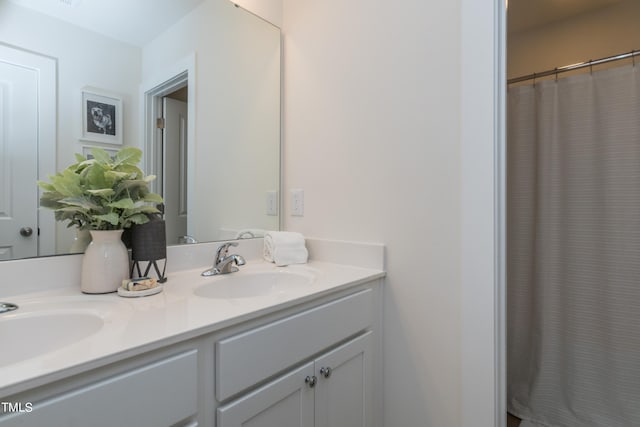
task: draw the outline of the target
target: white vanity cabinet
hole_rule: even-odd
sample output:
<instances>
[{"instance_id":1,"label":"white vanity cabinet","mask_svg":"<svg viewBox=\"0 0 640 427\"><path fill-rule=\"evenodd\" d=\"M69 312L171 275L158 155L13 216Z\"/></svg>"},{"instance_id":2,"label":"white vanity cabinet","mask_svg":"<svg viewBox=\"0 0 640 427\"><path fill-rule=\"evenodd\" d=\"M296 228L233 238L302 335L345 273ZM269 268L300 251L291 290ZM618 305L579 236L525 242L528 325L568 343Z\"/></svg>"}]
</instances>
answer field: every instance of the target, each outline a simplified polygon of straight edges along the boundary
<instances>
[{"instance_id":1,"label":"white vanity cabinet","mask_svg":"<svg viewBox=\"0 0 640 427\"><path fill-rule=\"evenodd\" d=\"M373 377L371 358L372 345L372 332L368 332L285 374L273 381L217 409L217 427L364 427L373 425L373 384L369 383Z\"/></svg>"},{"instance_id":2,"label":"white vanity cabinet","mask_svg":"<svg viewBox=\"0 0 640 427\"><path fill-rule=\"evenodd\" d=\"M374 322L374 290L367 289L217 342L216 393L219 401L231 400L217 408L217 427L243 427L247 426L274 427L345 427L373 427L374 388L375 378L373 366L374 333L371 329ZM264 385L260 382L266 378L273 378ZM238 397L226 399L248 389ZM255 390L251 385L261 383Z\"/></svg>"},{"instance_id":3,"label":"white vanity cabinet","mask_svg":"<svg viewBox=\"0 0 640 427\"><path fill-rule=\"evenodd\" d=\"M124 426L151 427L380 427L381 340L380 335L381 311L381 280L373 279L346 286L234 318L195 330L182 337L178 336L92 362L87 366L71 367L48 378L37 378L14 393L0 396L1 402L30 403L32 409L27 412L0 411L0 427L81 426L101 427Z\"/></svg>"},{"instance_id":4,"label":"white vanity cabinet","mask_svg":"<svg viewBox=\"0 0 640 427\"><path fill-rule=\"evenodd\" d=\"M97 374L90 374L64 380L49 386L9 398L7 402L21 405L25 409L0 416L0 427L34 426L81 426L102 427L125 426L148 427L197 426L198 405L198 351L194 348L166 356L148 356L120 363Z\"/></svg>"}]
</instances>

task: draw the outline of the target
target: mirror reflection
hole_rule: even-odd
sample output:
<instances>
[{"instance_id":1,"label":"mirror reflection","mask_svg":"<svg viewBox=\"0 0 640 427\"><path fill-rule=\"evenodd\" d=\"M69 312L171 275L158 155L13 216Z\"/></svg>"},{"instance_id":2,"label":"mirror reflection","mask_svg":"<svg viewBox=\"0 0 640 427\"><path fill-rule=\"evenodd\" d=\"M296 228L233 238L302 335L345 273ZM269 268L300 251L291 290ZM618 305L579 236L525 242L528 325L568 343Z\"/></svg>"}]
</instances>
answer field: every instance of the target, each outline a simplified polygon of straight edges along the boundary
<instances>
[{"instance_id":1,"label":"mirror reflection","mask_svg":"<svg viewBox=\"0 0 640 427\"><path fill-rule=\"evenodd\" d=\"M106 2L31 0L0 0L0 205L0 259L13 259L73 252L75 231L54 222L52 212L39 208L37 182L75 162L74 153L88 153L93 146L114 152L123 146L136 146L144 149L144 172L158 176L154 190L166 198L167 242L173 244L257 237L265 230L279 229L278 207L280 163L280 29L225 0L122 0ZM94 118L103 124L111 120L110 126L92 126L92 111L97 105L107 117ZM109 134L100 134L98 130L109 128Z\"/></svg>"}]
</instances>

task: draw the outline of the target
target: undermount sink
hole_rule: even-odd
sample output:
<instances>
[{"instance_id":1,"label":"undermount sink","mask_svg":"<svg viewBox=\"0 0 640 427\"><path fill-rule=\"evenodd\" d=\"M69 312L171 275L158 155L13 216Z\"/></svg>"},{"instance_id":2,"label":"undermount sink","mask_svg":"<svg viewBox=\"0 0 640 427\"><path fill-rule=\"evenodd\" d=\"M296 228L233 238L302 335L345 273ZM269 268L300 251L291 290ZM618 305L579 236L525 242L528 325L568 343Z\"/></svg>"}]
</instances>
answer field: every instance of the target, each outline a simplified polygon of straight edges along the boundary
<instances>
[{"instance_id":1,"label":"undermount sink","mask_svg":"<svg viewBox=\"0 0 640 427\"><path fill-rule=\"evenodd\" d=\"M210 281L199 286L194 289L194 294L206 298L229 299L252 298L257 297L274 296L285 293L294 293L304 289L314 281L315 276L312 272L306 271L293 271L282 269L282 270L263 272L243 272L233 273L223 276L219 276Z\"/></svg>"},{"instance_id":2,"label":"undermount sink","mask_svg":"<svg viewBox=\"0 0 640 427\"><path fill-rule=\"evenodd\" d=\"M0 344L3 348L0 352L0 367L12 364L57 350L77 342L100 331L104 325L104 320L100 310L69 308L60 308L53 304L53 308L46 308L39 304L34 308L29 306L21 307L18 310L0 315Z\"/></svg>"}]
</instances>

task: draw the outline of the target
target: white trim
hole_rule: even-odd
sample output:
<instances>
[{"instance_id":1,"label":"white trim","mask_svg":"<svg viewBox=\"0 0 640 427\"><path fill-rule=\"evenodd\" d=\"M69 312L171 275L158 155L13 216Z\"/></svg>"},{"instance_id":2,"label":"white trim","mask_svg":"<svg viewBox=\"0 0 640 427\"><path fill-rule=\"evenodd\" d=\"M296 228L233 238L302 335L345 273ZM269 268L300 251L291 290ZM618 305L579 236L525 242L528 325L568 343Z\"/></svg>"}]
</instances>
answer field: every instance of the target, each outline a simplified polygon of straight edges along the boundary
<instances>
[{"instance_id":1,"label":"white trim","mask_svg":"<svg viewBox=\"0 0 640 427\"><path fill-rule=\"evenodd\" d=\"M285 222L284 187L284 145L285 135L284 131L285 103L285 68L284 45L284 40L281 29L279 35L280 63L280 89L279 93L280 97L279 134L279 147L278 180L278 230L285 230L284 220Z\"/></svg>"},{"instance_id":2,"label":"white trim","mask_svg":"<svg viewBox=\"0 0 640 427\"><path fill-rule=\"evenodd\" d=\"M500 0L461 0L461 138L462 160L461 192L462 218L462 243L461 309L462 317L461 346L461 426L505 426L506 419L505 380L505 347L504 226L504 141L505 33L505 4Z\"/></svg>"},{"instance_id":3,"label":"white trim","mask_svg":"<svg viewBox=\"0 0 640 427\"><path fill-rule=\"evenodd\" d=\"M494 309L495 327L496 377L496 400L495 411L498 422L495 426L506 427L507 395L507 362L506 353L507 343L506 326L507 322L506 299L507 290L506 275L506 233L507 227L506 204L506 188L507 182L506 167L507 163L506 154L507 150L506 129L506 106L507 84L506 68L507 58L506 54L507 36L507 0L497 1L496 14L496 20L494 24L494 64L498 68L494 78L496 82L494 120L496 138L494 143L496 168L494 172L495 180L494 184L496 213L495 218L495 229L494 233L497 247L495 252L494 266L496 277L494 294L496 305Z\"/></svg>"},{"instance_id":4,"label":"white trim","mask_svg":"<svg viewBox=\"0 0 640 427\"><path fill-rule=\"evenodd\" d=\"M163 96L186 84L188 88L187 115L187 182L194 182L195 176L196 142L195 132L196 122L196 54L192 53L171 66L157 73L141 85L141 108L143 149L145 153L144 162L146 173L158 175L158 180L152 184L152 191L158 191L157 184L161 184L164 179L162 172L158 167L160 155L157 151L155 142L157 138L156 118L159 107L158 100ZM189 185L187 189L187 212L191 211L191 206L194 200L193 186ZM188 232L193 229L192 220L188 216L187 223Z\"/></svg>"}]
</instances>

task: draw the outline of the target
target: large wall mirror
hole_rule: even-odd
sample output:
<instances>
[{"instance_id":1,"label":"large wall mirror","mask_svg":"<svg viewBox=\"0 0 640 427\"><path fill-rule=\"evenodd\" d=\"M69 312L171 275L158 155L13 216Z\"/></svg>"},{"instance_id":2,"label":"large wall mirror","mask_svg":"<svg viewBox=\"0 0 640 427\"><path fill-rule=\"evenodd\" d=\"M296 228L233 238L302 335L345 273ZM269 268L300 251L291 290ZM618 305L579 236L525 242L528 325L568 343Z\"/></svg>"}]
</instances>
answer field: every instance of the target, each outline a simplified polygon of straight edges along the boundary
<instances>
[{"instance_id":1,"label":"large wall mirror","mask_svg":"<svg viewBox=\"0 0 640 427\"><path fill-rule=\"evenodd\" d=\"M0 0L0 209L0 260L75 253L75 231L55 222L52 213L39 208L36 182L74 162L74 153L88 153L93 146L115 151L123 145L141 147L144 151L143 167L148 174L157 174L154 190L166 197L167 243L175 244L258 237L266 230L279 229L280 157L280 91L281 44L280 29L226 0L113 0L105 3L83 0ZM115 138L101 138L86 132L87 98L116 108Z\"/></svg>"}]
</instances>

